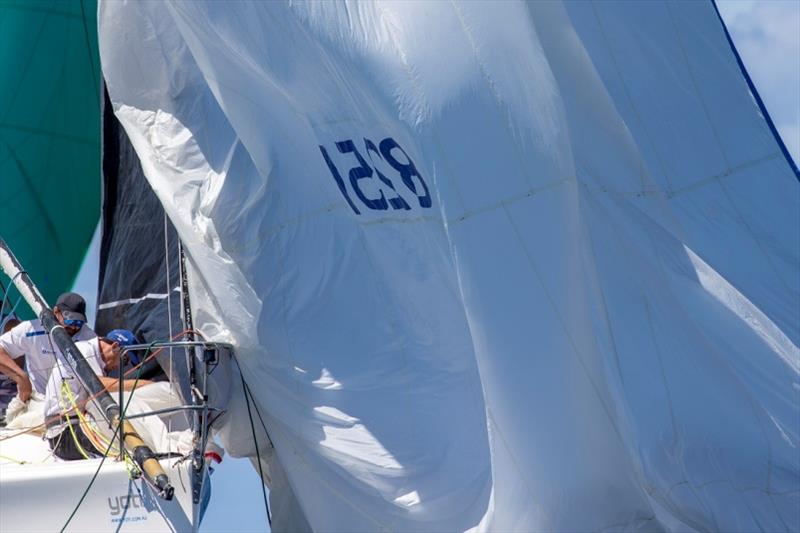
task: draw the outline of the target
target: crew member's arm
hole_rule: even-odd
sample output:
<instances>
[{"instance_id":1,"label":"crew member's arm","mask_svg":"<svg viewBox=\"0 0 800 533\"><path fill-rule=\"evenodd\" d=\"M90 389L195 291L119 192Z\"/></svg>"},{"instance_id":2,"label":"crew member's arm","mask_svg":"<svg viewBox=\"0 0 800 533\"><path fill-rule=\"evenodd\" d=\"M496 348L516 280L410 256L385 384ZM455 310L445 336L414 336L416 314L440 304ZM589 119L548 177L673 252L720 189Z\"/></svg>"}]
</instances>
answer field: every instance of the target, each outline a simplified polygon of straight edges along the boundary
<instances>
[{"instance_id":1,"label":"crew member's arm","mask_svg":"<svg viewBox=\"0 0 800 533\"><path fill-rule=\"evenodd\" d=\"M24 356L29 347L27 342L28 336L25 334L30 323L18 323L14 327L0 335L0 371L13 379L17 386L18 396L23 402L27 402L30 398L32 393L32 384L30 378L25 370L16 363L14 359Z\"/></svg>"},{"instance_id":2,"label":"crew member's arm","mask_svg":"<svg viewBox=\"0 0 800 533\"><path fill-rule=\"evenodd\" d=\"M18 394L19 398L24 402L28 401L32 392L32 385L26 372L18 366L12 357L4 350L0 347L0 371L14 380L17 386Z\"/></svg>"},{"instance_id":3,"label":"crew member's arm","mask_svg":"<svg viewBox=\"0 0 800 533\"><path fill-rule=\"evenodd\" d=\"M125 379L123 382L123 391L130 391L134 389L134 387L139 388L143 386L151 384L152 382L148 380L143 380L141 379L137 381L132 379ZM98 377L106 389L111 392L119 389L118 379L102 376L98 376Z\"/></svg>"}]
</instances>

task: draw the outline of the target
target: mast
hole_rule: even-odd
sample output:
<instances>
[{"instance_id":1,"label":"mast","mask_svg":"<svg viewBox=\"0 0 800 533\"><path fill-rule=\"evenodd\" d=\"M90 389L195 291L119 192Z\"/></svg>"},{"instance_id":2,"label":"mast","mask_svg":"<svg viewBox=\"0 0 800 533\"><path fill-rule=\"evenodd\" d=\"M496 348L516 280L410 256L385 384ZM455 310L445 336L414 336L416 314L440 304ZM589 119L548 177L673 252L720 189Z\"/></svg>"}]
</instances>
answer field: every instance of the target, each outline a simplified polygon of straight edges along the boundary
<instances>
[{"instance_id":1,"label":"mast","mask_svg":"<svg viewBox=\"0 0 800 533\"><path fill-rule=\"evenodd\" d=\"M66 330L60 325L43 297L27 273L22 267L4 240L0 236L0 265L37 316L53 341L58 347L75 373L82 386L97 400L111 428L121 423L120 429L125 447L144 474L147 480L159 490L159 496L167 500L172 500L174 490L169 479L152 450L142 440L129 421L122 419L120 407L114 400L102 384Z\"/></svg>"},{"instance_id":2,"label":"mast","mask_svg":"<svg viewBox=\"0 0 800 533\"><path fill-rule=\"evenodd\" d=\"M205 411L202 413L197 410L192 410L193 445L192 462L192 490L193 502L196 504L200 502L202 489L204 464L203 455L204 446L203 437L203 431L206 422ZM188 278L186 266L186 257L182 241L178 240L179 263L181 298L181 306L186 340L190 342L195 341L195 337L188 285ZM207 398L200 393L197 386L196 347L187 346L186 351L190 382L191 405L196 406L206 402Z\"/></svg>"}]
</instances>

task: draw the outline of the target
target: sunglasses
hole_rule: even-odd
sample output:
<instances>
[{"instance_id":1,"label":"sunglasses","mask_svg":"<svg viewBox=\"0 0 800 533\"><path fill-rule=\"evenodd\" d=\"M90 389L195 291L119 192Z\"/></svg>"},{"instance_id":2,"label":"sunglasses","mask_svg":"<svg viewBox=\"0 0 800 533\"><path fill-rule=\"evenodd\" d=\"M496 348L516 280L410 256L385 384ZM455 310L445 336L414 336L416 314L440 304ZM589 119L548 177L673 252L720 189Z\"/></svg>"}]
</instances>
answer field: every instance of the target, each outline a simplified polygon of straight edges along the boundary
<instances>
[{"instance_id":1,"label":"sunglasses","mask_svg":"<svg viewBox=\"0 0 800 533\"><path fill-rule=\"evenodd\" d=\"M83 320L77 319L64 319L64 325L70 327L81 328L85 323Z\"/></svg>"}]
</instances>

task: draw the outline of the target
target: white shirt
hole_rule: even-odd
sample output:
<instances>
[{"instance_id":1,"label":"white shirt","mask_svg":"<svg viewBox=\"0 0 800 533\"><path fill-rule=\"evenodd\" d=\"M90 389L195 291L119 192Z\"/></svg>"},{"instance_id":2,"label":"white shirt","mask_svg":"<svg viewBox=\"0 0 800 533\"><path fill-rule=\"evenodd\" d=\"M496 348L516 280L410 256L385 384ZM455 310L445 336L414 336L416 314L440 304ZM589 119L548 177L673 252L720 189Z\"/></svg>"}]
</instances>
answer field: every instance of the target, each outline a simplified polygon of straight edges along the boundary
<instances>
[{"instance_id":1,"label":"white shirt","mask_svg":"<svg viewBox=\"0 0 800 533\"><path fill-rule=\"evenodd\" d=\"M33 389L38 392L44 394L51 371L55 367L56 357L60 352L42 326L39 319L22 322L4 334L0 336L0 348L7 352L13 359L24 355L26 362L26 370L30 379ZM75 341L85 341L97 337L96 333L86 324L71 338Z\"/></svg>"},{"instance_id":2,"label":"white shirt","mask_svg":"<svg viewBox=\"0 0 800 533\"><path fill-rule=\"evenodd\" d=\"M62 390L62 384L66 383L75 402L79 405L88 398L89 394L83 387L63 355L59 352L56 366L51 373L46 387L45 410L45 420L49 420L68 410L72 407L72 401ZM89 340L76 342L76 346L97 376L104 376L103 369L105 365L100 352L98 337ZM64 430L65 424L48 427L45 436L49 438L53 438Z\"/></svg>"}]
</instances>

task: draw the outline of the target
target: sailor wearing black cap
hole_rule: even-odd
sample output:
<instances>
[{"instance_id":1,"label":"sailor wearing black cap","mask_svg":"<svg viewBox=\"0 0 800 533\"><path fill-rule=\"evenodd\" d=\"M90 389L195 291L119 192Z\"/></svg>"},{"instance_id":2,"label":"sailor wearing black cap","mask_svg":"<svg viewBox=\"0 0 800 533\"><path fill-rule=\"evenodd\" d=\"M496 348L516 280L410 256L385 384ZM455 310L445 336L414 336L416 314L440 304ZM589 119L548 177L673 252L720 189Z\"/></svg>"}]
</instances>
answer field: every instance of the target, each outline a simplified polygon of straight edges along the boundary
<instances>
[{"instance_id":1,"label":"sailor wearing black cap","mask_svg":"<svg viewBox=\"0 0 800 533\"><path fill-rule=\"evenodd\" d=\"M56 364L57 348L52 342L38 319L22 322L7 332L0 336L0 371L16 381L19 399L26 402L34 391L44 395L51 370ZM78 293L63 293L58 299L53 311L57 320L72 337L74 341L85 341L98 337L86 323L86 302ZM21 369L13 360L25 355L25 370Z\"/></svg>"}]
</instances>

